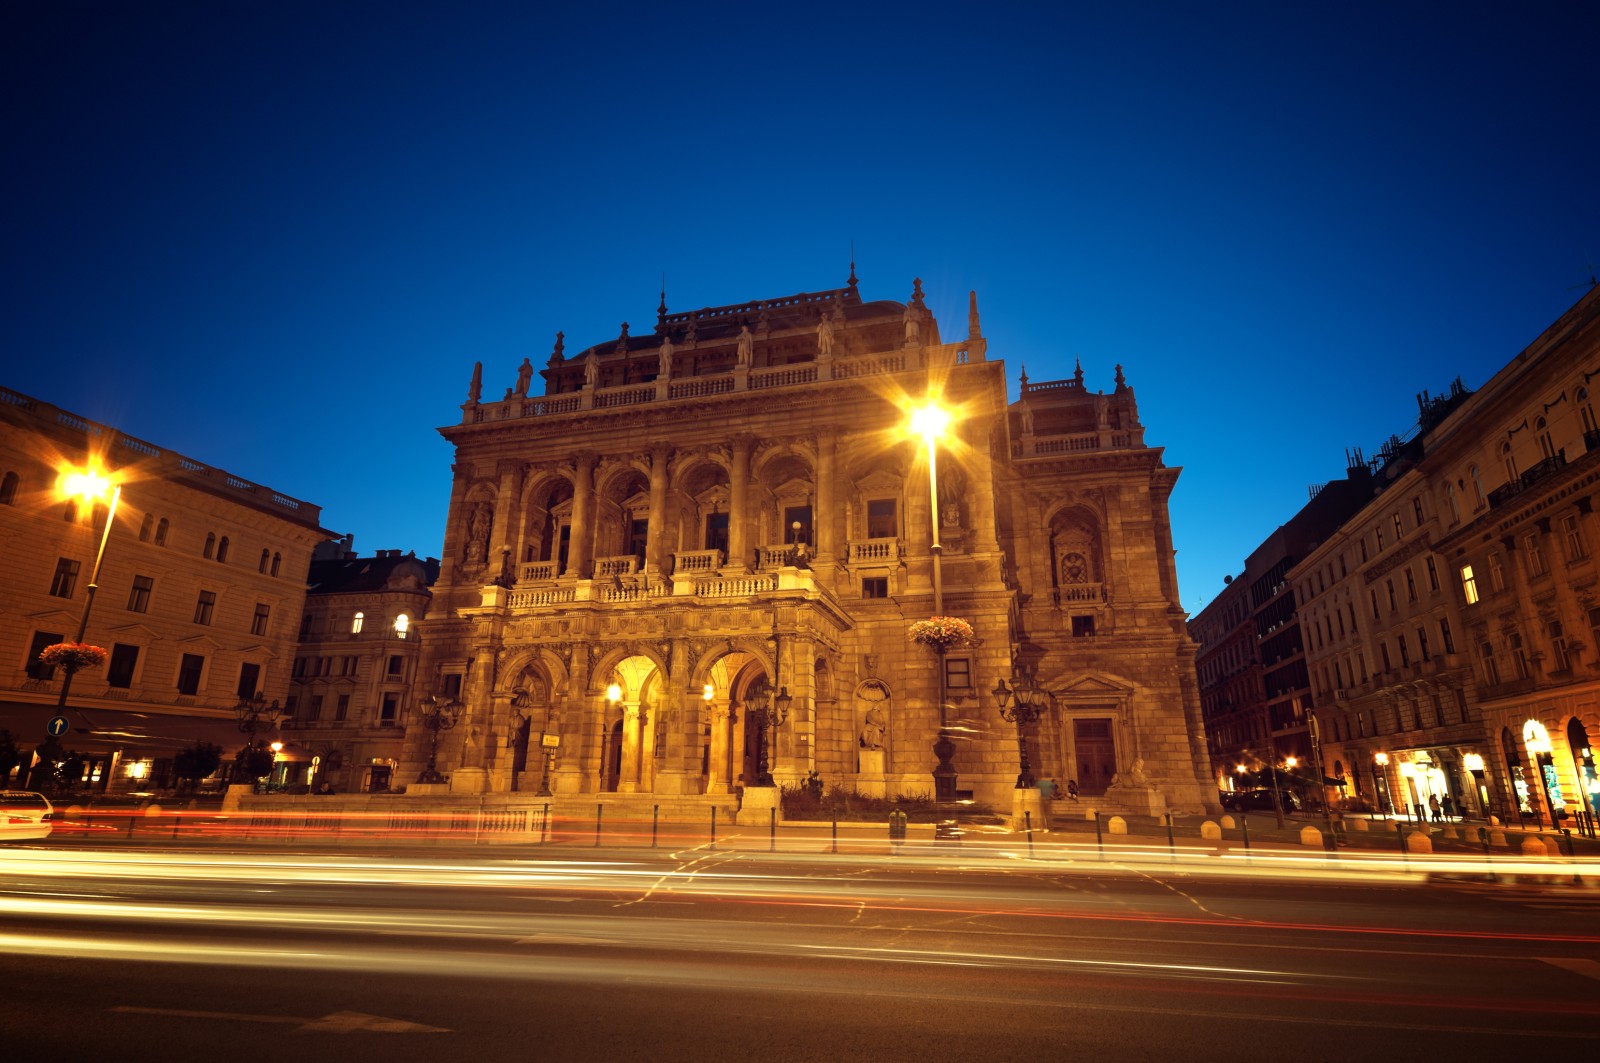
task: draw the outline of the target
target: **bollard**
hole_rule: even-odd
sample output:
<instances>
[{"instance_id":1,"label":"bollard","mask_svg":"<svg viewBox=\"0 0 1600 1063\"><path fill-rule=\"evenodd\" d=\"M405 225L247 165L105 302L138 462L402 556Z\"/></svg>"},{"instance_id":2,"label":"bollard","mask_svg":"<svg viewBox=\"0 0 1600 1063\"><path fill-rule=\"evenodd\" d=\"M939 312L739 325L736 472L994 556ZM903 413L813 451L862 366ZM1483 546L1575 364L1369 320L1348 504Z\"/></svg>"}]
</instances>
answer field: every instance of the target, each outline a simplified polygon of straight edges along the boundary
<instances>
[{"instance_id":1,"label":"bollard","mask_svg":"<svg viewBox=\"0 0 1600 1063\"><path fill-rule=\"evenodd\" d=\"M595 839L594 843L595 847L599 847L601 843L601 830L603 814L603 804L597 804L595 830Z\"/></svg>"},{"instance_id":2,"label":"bollard","mask_svg":"<svg viewBox=\"0 0 1600 1063\"><path fill-rule=\"evenodd\" d=\"M1248 818L1246 814L1241 813L1240 822L1242 833L1242 840L1247 859L1250 851L1250 844L1248 828Z\"/></svg>"},{"instance_id":3,"label":"bollard","mask_svg":"<svg viewBox=\"0 0 1600 1063\"><path fill-rule=\"evenodd\" d=\"M832 853L838 853L838 828L837 811L832 814Z\"/></svg>"},{"instance_id":4,"label":"bollard","mask_svg":"<svg viewBox=\"0 0 1600 1063\"><path fill-rule=\"evenodd\" d=\"M1166 815L1166 826L1169 845L1169 857L1172 863L1176 862L1173 814L1169 811Z\"/></svg>"},{"instance_id":5,"label":"bollard","mask_svg":"<svg viewBox=\"0 0 1600 1063\"><path fill-rule=\"evenodd\" d=\"M709 848L715 849L716 843L717 809L713 804L711 811L710 838Z\"/></svg>"},{"instance_id":6,"label":"bollard","mask_svg":"<svg viewBox=\"0 0 1600 1063\"><path fill-rule=\"evenodd\" d=\"M1570 861L1574 859L1574 854L1571 829L1566 828L1562 828L1561 833L1565 842L1567 856ZM1575 886L1582 886L1583 883L1580 874L1574 869L1572 884Z\"/></svg>"},{"instance_id":7,"label":"bollard","mask_svg":"<svg viewBox=\"0 0 1600 1063\"><path fill-rule=\"evenodd\" d=\"M769 852L775 852L776 844L776 807L769 809Z\"/></svg>"},{"instance_id":8,"label":"bollard","mask_svg":"<svg viewBox=\"0 0 1600 1063\"><path fill-rule=\"evenodd\" d=\"M888 828L889 838L892 845L891 852L898 852L900 844L907 838L907 817L905 813L900 811L893 811L889 813Z\"/></svg>"},{"instance_id":9,"label":"bollard","mask_svg":"<svg viewBox=\"0 0 1600 1063\"><path fill-rule=\"evenodd\" d=\"M659 803L653 806L652 824L651 845L652 848L657 847L659 812Z\"/></svg>"},{"instance_id":10,"label":"bollard","mask_svg":"<svg viewBox=\"0 0 1600 1063\"><path fill-rule=\"evenodd\" d=\"M541 843L547 843L550 839L552 831L551 816L551 806L548 802L544 807L543 820L541 832Z\"/></svg>"},{"instance_id":11,"label":"bollard","mask_svg":"<svg viewBox=\"0 0 1600 1063\"><path fill-rule=\"evenodd\" d=\"M1395 825L1399 850L1402 856L1403 864L1408 864L1408 855L1403 823L1397 820Z\"/></svg>"},{"instance_id":12,"label":"bollard","mask_svg":"<svg viewBox=\"0 0 1600 1063\"><path fill-rule=\"evenodd\" d=\"M181 815L175 813L171 838L175 841L178 837L181 820ZM1569 843L1569 850L1570 848L1570 841Z\"/></svg>"},{"instance_id":13,"label":"bollard","mask_svg":"<svg viewBox=\"0 0 1600 1063\"><path fill-rule=\"evenodd\" d=\"M1479 839L1483 847L1489 882L1496 882L1497 878L1493 870L1492 855L1488 829L1481 826L1478 830Z\"/></svg>"},{"instance_id":14,"label":"bollard","mask_svg":"<svg viewBox=\"0 0 1600 1063\"><path fill-rule=\"evenodd\" d=\"M1025 826L1025 832L1027 837L1029 858L1034 858L1034 850L1032 834L1031 814L1031 810L1024 810Z\"/></svg>"},{"instance_id":15,"label":"bollard","mask_svg":"<svg viewBox=\"0 0 1600 1063\"><path fill-rule=\"evenodd\" d=\"M1104 860L1104 853L1103 836L1099 811L1095 809L1093 813L1094 818L1097 842L1097 847L1099 851L1099 858Z\"/></svg>"}]
</instances>

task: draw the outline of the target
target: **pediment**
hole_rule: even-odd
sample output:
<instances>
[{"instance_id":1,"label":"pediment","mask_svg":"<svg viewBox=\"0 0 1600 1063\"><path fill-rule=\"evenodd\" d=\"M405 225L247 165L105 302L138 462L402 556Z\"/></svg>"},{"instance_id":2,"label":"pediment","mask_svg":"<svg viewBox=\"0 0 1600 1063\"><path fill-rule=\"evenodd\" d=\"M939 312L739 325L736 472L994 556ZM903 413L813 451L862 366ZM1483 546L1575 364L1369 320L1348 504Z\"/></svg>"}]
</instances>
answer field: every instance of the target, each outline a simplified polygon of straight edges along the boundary
<instances>
[{"instance_id":1,"label":"pediment","mask_svg":"<svg viewBox=\"0 0 1600 1063\"><path fill-rule=\"evenodd\" d=\"M1124 697L1132 693L1132 688L1095 675L1085 675L1077 678L1063 687L1053 690L1057 697Z\"/></svg>"},{"instance_id":2,"label":"pediment","mask_svg":"<svg viewBox=\"0 0 1600 1063\"><path fill-rule=\"evenodd\" d=\"M158 633L153 629L142 623L133 623L110 628L110 632L115 636L125 638L129 637L140 638L153 641L159 637Z\"/></svg>"},{"instance_id":3,"label":"pediment","mask_svg":"<svg viewBox=\"0 0 1600 1063\"><path fill-rule=\"evenodd\" d=\"M189 648L205 647L214 650L223 648L223 643L211 636L201 634L178 640L179 645Z\"/></svg>"},{"instance_id":4,"label":"pediment","mask_svg":"<svg viewBox=\"0 0 1600 1063\"><path fill-rule=\"evenodd\" d=\"M75 630L78 620L77 616L65 610L53 609L36 613L26 614L26 618L36 625L61 626L66 630Z\"/></svg>"}]
</instances>

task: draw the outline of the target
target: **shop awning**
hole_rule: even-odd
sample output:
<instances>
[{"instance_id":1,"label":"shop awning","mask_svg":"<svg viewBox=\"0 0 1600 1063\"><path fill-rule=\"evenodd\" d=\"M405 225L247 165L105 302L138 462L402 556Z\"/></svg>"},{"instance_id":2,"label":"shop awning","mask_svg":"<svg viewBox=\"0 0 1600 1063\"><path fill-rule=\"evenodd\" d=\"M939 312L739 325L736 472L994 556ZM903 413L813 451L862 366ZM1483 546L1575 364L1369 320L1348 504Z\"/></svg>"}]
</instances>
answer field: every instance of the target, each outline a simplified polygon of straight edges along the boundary
<instances>
[{"instance_id":1,"label":"shop awning","mask_svg":"<svg viewBox=\"0 0 1600 1063\"><path fill-rule=\"evenodd\" d=\"M126 757L157 759L168 758L202 740L221 747L227 757L243 745L246 739L232 718L122 710L68 708L66 715L70 729L58 739L63 748L88 755L120 752ZM57 714L54 706L0 702L0 727L10 731L17 746L30 750L46 740L47 722ZM272 735L262 734L257 736L271 740Z\"/></svg>"}]
</instances>

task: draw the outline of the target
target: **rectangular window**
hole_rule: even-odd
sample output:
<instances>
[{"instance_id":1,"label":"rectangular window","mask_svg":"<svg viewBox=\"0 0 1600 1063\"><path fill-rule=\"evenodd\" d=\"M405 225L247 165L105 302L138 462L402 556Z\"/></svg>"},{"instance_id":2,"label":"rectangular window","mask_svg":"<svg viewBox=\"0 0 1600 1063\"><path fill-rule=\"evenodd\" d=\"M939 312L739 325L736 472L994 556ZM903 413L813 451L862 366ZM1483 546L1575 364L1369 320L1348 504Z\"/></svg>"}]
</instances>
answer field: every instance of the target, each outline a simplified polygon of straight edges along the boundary
<instances>
[{"instance_id":1,"label":"rectangular window","mask_svg":"<svg viewBox=\"0 0 1600 1063\"><path fill-rule=\"evenodd\" d=\"M118 643L113 646L107 670L107 682L110 687L121 689L127 689L131 687L140 649L136 646Z\"/></svg>"},{"instance_id":2,"label":"rectangular window","mask_svg":"<svg viewBox=\"0 0 1600 1063\"><path fill-rule=\"evenodd\" d=\"M253 635L265 636L267 632L270 610L269 605L259 602L256 606L251 629Z\"/></svg>"},{"instance_id":3,"label":"rectangular window","mask_svg":"<svg viewBox=\"0 0 1600 1063\"><path fill-rule=\"evenodd\" d=\"M861 594L862 598L888 598L888 577L863 577Z\"/></svg>"},{"instance_id":4,"label":"rectangular window","mask_svg":"<svg viewBox=\"0 0 1600 1063\"><path fill-rule=\"evenodd\" d=\"M387 671L387 675L392 677L402 675L403 671L404 660L401 655L391 655L388 660Z\"/></svg>"},{"instance_id":5,"label":"rectangular window","mask_svg":"<svg viewBox=\"0 0 1600 1063\"><path fill-rule=\"evenodd\" d=\"M1566 560L1570 562L1584 558L1586 554L1585 548L1578 519L1575 515L1569 515L1562 518L1562 524L1563 538Z\"/></svg>"},{"instance_id":6,"label":"rectangular window","mask_svg":"<svg viewBox=\"0 0 1600 1063\"><path fill-rule=\"evenodd\" d=\"M946 687L950 690L971 688L970 659L962 657L946 657L944 662L946 675Z\"/></svg>"},{"instance_id":7,"label":"rectangular window","mask_svg":"<svg viewBox=\"0 0 1600 1063\"><path fill-rule=\"evenodd\" d=\"M358 674L358 657L347 655L342 658L340 675L345 676L353 676Z\"/></svg>"},{"instance_id":8,"label":"rectangular window","mask_svg":"<svg viewBox=\"0 0 1600 1063\"><path fill-rule=\"evenodd\" d=\"M812 544L812 510L810 505L786 507L784 512L783 531L783 543L788 544L801 543ZM796 523L800 525L799 529L794 528Z\"/></svg>"},{"instance_id":9,"label":"rectangular window","mask_svg":"<svg viewBox=\"0 0 1600 1063\"><path fill-rule=\"evenodd\" d=\"M1530 576L1536 577L1543 576L1547 571L1540 538L1538 535L1529 535L1524 539L1525 543Z\"/></svg>"},{"instance_id":10,"label":"rectangular window","mask_svg":"<svg viewBox=\"0 0 1600 1063\"><path fill-rule=\"evenodd\" d=\"M347 720L350 702L350 694L338 694L336 703L334 721L342 721Z\"/></svg>"},{"instance_id":11,"label":"rectangular window","mask_svg":"<svg viewBox=\"0 0 1600 1063\"><path fill-rule=\"evenodd\" d=\"M195 696L199 691L205 659L202 654L182 654L177 683L177 688L180 695Z\"/></svg>"},{"instance_id":12,"label":"rectangular window","mask_svg":"<svg viewBox=\"0 0 1600 1063\"><path fill-rule=\"evenodd\" d=\"M285 699L284 709L285 715L290 718L296 717L298 711L299 695L291 694Z\"/></svg>"},{"instance_id":13,"label":"rectangular window","mask_svg":"<svg viewBox=\"0 0 1600 1063\"><path fill-rule=\"evenodd\" d=\"M1423 504L1420 496L1413 498L1414 517L1416 526L1420 528L1424 522L1424 515Z\"/></svg>"},{"instance_id":14,"label":"rectangular window","mask_svg":"<svg viewBox=\"0 0 1600 1063\"><path fill-rule=\"evenodd\" d=\"M1409 566L1405 569L1404 574L1409 602L1417 602L1418 596L1414 575L1411 568Z\"/></svg>"},{"instance_id":15,"label":"rectangular window","mask_svg":"<svg viewBox=\"0 0 1600 1063\"><path fill-rule=\"evenodd\" d=\"M463 684L463 677L462 673L451 672L441 676L442 693L446 698L459 698Z\"/></svg>"},{"instance_id":16,"label":"rectangular window","mask_svg":"<svg viewBox=\"0 0 1600 1063\"><path fill-rule=\"evenodd\" d=\"M1418 643L1418 650L1421 660L1428 661L1431 659L1428 641L1425 627L1419 625L1415 630Z\"/></svg>"},{"instance_id":17,"label":"rectangular window","mask_svg":"<svg viewBox=\"0 0 1600 1063\"><path fill-rule=\"evenodd\" d=\"M1503 591L1505 587L1503 563L1499 554L1493 554L1489 557L1491 589L1496 592Z\"/></svg>"},{"instance_id":18,"label":"rectangular window","mask_svg":"<svg viewBox=\"0 0 1600 1063\"><path fill-rule=\"evenodd\" d=\"M153 588L153 577L135 575L133 581L126 610L141 613L147 613Z\"/></svg>"},{"instance_id":19,"label":"rectangular window","mask_svg":"<svg viewBox=\"0 0 1600 1063\"><path fill-rule=\"evenodd\" d=\"M1369 589L1369 595L1372 614L1374 620L1378 620L1381 616L1378 595L1376 588Z\"/></svg>"},{"instance_id":20,"label":"rectangular window","mask_svg":"<svg viewBox=\"0 0 1600 1063\"><path fill-rule=\"evenodd\" d=\"M1440 618L1439 625L1442 646L1444 654L1454 654L1456 651L1453 641L1453 635L1447 618Z\"/></svg>"},{"instance_id":21,"label":"rectangular window","mask_svg":"<svg viewBox=\"0 0 1600 1063\"><path fill-rule=\"evenodd\" d=\"M55 667L39 662L39 655L46 647L64 642L64 635L60 633L36 631L31 642L25 667L26 674L32 679L47 680L54 678Z\"/></svg>"},{"instance_id":22,"label":"rectangular window","mask_svg":"<svg viewBox=\"0 0 1600 1063\"><path fill-rule=\"evenodd\" d=\"M1387 598L1390 612L1393 612L1397 607L1397 603L1395 587L1393 579L1386 579Z\"/></svg>"},{"instance_id":23,"label":"rectangular window","mask_svg":"<svg viewBox=\"0 0 1600 1063\"><path fill-rule=\"evenodd\" d=\"M705 542L703 548L709 550L718 550L726 554L729 544L729 514L714 512L706 516ZM563 560L562 571L566 572L566 564Z\"/></svg>"},{"instance_id":24,"label":"rectangular window","mask_svg":"<svg viewBox=\"0 0 1600 1063\"><path fill-rule=\"evenodd\" d=\"M1437 568L1434 558L1430 556L1426 560L1426 568L1431 591L1436 593L1440 590L1440 586Z\"/></svg>"},{"instance_id":25,"label":"rectangular window","mask_svg":"<svg viewBox=\"0 0 1600 1063\"><path fill-rule=\"evenodd\" d=\"M630 519L628 526L628 545L626 553L638 558L644 558L646 554L648 541L648 518L642 519Z\"/></svg>"},{"instance_id":26,"label":"rectangular window","mask_svg":"<svg viewBox=\"0 0 1600 1063\"><path fill-rule=\"evenodd\" d=\"M252 698L256 695L260 674L260 664L245 662L241 666L237 690L237 694L240 699L247 699Z\"/></svg>"},{"instance_id":27,"label":"rectangular window","mask_svg":"<svg viewBox=\"0 0 1600 1063\"><path fill-rule=\"evenodd\" d=\"M302 623L300 628L299 639L302 641L306 640L309 636L314 618L309 614L305 614L302 619Z\"/></svg>"},{"instance_id":28,"label":"rectangular window","mask_svg":"<svg viewBox=\"0 0 1600 1063\"><path fill-rule=\"evenodd\" d=\"M77 561L65 558L60 558L56 567L49 592L53 596L64 598L72 598L80 565Z\"/></svg>"},{"instance_id":29,"label":"rectangular window","mask_svg":"<svg viewBox=\"0 0 1600 1063\"><path fill-rule=\"evenodd\" d=\"M1095 619L1092 615L1072 616L1072 633L1074 637L1092 637L1095 633Z\"/></svg>"},{"instance_id":30,"label":"rectangular window","mask_svg":"<svg viewBox=\"0 0 1600 1063\"><path fill-rule=\"evenodd\" d=\"M385 727L394 726L397 718L398 695L393 693L386 693L383 697L380 713L379 725Z\"/></svg>"},{"instance_id":31,"label":"rectangular window","mask_svg":"<svg viewBox=\"0 0 1600 1063\"><path fill-rule=\"evenodd\" d=\"M1398 511L1393 514L1393 526L1395 538L1397 543L1403 538L1403 527L1401 515Z\"/></svg>"},{"instance_id":32,"label":"rectangular window","mask_svg":"<svg viewBox=\"0 0 1600 1063\"><path fill-rule=\"evenodd\" d=\"M1465 691L1459 688L1454 692L1459 713L1460 722L1465 723L1469 721L1469 714Z\"/></svg>"},{"instance_id":33,"label":"rectangular window","mask_svg":"<svg viewBox=\"0 0 1600 1063\"><path fill-rule=\"evenodd\" d=\"M310 699L307 716L308 721L316 721L320 720L324 699L324 695L320 694L313 694Z\"/></svg>"},{"instance_id":34,"label":"rectangular window","mask_svg":"<svg viewBox=\"0 0 1600 1063\"><path fill-rule=\"evenodd\" d=\"M208 591L200 591L194 616L194 623L208 626L211 622L216 599L215 593Z\"/></svg>"},{"instance_id":35,"label":"rectangular window","mask_svg":"<svg viewBox=\"0 0 1600 1063\"><path fill-rule=\"evenodd\" d=\"M1492 645L1486 641L1480 644L1479 651L1483 680L1487 686L1497 686L1500 681L1497 665L1494 657Z\"/></svg>"},{"instance_id":36,"label":"rectangular window","mask_svg":"<svg viewBox=\"0 0 1600 1063\"><path fill-rule=\"evenodd\" d=\"M1571 665L1569 660L1562 622L1555 620L1550 620L1546 626L1546 632L1552 647L1551 671L1564 672L1568 670Z\"/></svg>"},{"instance_id":37,"label":"rectangular window","mask_svg":"<svg viewBox=\"0 0 1600 1063\"><path fill-rule=\"evenodd\" d=\"M1386 640L1378 643L1383 672L1387 673L1392 667L1389 649Z\"/></svg>"},{"instance_id":38,"label":"rectangular window","mask_svg":"<svg viewBox=\"0 0 1600 1063\"><path fill-rule=\"evenodd\" d=\"M353 615L350 630L352 634L361 634L364 623L364 613L359 611Z\"/></svg>"},{"instance_id":39,"label":"rectangular window","mask_svg":"<svg viewBox=\"0 0 1600 1063\"><path fill-rule=\"evenodd\" d=\"M1480 599L1472 566L1468 564L1460 567L1460 573L1466 604L1471 605L1477 603Z\"/></svg>"},{"instance_id":40,"label":"rectangular window","mask_svg":"<svg viewBox=\"0 0 1600 1063\"><path fill-rule=\"evenodd\" d=\"M867 534L870 539L893 538L898 536L897 505L895 499L874 499L867 502Z\"/></svg>"},{"instance_id":41,"label":"rectangular window","mask_svg":"<svg viewBox=\"0 0 1600 1063\"><path fill-rule=\"evenodd\" d=\"M302 657L295 657L292 668L292 677L299 678L305 675L306 667L306 658Z\"/></svg>"},{"instance_id":42,"label":"rectangular window","mask_svg":"<svg viewBox=\"0 0 1600 1063\"><path fill-rule=\"evenodd\" d=\"M1402 667L1409 666L1410 662L1408 643L1405 635L1402 634L1397 637L1397 643L1400 662Z\"/></svg>"}]
</instances>

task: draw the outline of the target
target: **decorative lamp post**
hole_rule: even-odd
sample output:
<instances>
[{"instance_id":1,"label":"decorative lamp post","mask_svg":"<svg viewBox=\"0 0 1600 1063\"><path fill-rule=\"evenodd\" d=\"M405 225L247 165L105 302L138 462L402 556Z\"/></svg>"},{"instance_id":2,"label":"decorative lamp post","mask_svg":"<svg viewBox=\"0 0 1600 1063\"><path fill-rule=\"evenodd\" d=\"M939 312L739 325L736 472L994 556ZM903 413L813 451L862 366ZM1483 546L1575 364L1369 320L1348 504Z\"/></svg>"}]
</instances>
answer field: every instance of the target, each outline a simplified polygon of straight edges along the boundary
<instances>
[{"instance_id":1,"label":"decorative lamp post","mask_svg":"<svg viewBox=\"0 0 1600 1063\"><path fill-rule=\"evenodd\" d=\"M546 797L553 796L549 783L552 764L560 743L560 734L546 732L541 734L541 748L544 760L543 773L540 787L535 796Z\"/></svg>"},{"instance_id":2,"label":"decorative lamp post","mask_svg":"<svg viewBox=\"0 0 1600 1063\"><path fill-rule=\"evenodd\" d=\"M950 423L950 413L931 399L911 412L910 429L922 438L926 449L929 474L931 534L930 548L932 569L933 611L935 619L943 618L942 553L938 507L937 451L939 438ZM950 736L948 722L946 680L943 657L948 645L931 644L938 654L938 708L939 730L933 749L937 764L933 771L936 802L954 801L957 787L957 773L951 761L956 747Z\"/></svg>"},{"instance_id":3,"label":"decorative lamp post","mask_svg":"<svg viewBox=\"0 0 1600 1063\"><path fill-rule=\"evenodd\" d=\"M1387 767L1389 763L1389 755L1385 752L1380 751L1373 754L1373 758L1375 766L1374 773L1380 806L1380 810L1386 815L1391 814L1393 810L1393 805L1388 793Z\"/></svg>"},{"instance_id":4,"label":"decorative lamp post","mask_svg":"<svg viewBox=\"0 0 1600 1063\"><path fill-rule=\"evenodd\" d=\"M951 761L956 746L949 735L946 711L946 679L944 658L949 648L967 645L975 641L973 629L965 620L955 617L935 616L929 619L912 624L909 630L910 641L927 646L935 652L938 687L939 715L939 730L933 749L938 762L933 770L936 802L955 801L957 773Z\"/></svg>"},{"instance_id":5,"label":"decorative lamp post","mask_svg":"<svg viewBox=\"0 0 1600 1063\"><path fill-rule=\"evenodd\" d=\"M772 759L776 758L776 730L787 720L793 699L786 687L779 687L776 694L764 678L758 678L746 693L744 700L748 720L753 718L762 721L762 733L758 749L757 777L752 785L760 787L772 787L776 785L771 773L768 750L770 740L772 749Z\"/></svg>"},{"instance_id":6,"label":"decorative lamp post","mask_svg":"<svg viewBox=\"0 0 1600 1063\"><path fill-rule=\"evenodd\" d=\"M80 469L72 468L59 475L56 491L60 497L81 500L92 508L94 503L109 496L108 509L86 592L86 597L75 638L71 643L61 643L45 648L40 655L41 664L63 667L64 674L57 702L57 715L64 713L75 673L82 668L102 664L107 656L104 649L84 643L88 621L97 589L101 568L120 499L121 486L92 468Z\"/></svg>"},{"instance_id":7,"label":"decorative lamp post","mask_svg":"<svg viewBox=\"0 0 1600 1063\"><path fill-rule=\"evenodd\" d=\"M420 701L419 706L422 710L419 721L430 734L430 747L427 765L416 781L420 784L443 784L448 780L437 770L436 761L440 732L452 730L459 722L464 707L460 701L449 697L427 696Z\"/></svg>"},{"instance_id":8,"label":"decorative lamp post","mask_svg":"<svg viewBox=\"0 0 1600 1063\"><path fill-rule=\"evenodd\" d=\"M1014 689L1008 688L1003 678L999 680L993 692L1002 718L1016 726L1020 770L1014 788L1020 790L1031 788L1037 784L1031 770L1027 752L1025 728L1038 720L1049 702L1048 692L1039 689L1027 674L1018 673L1013 675Z\"/></svg>"}]
</instances>

